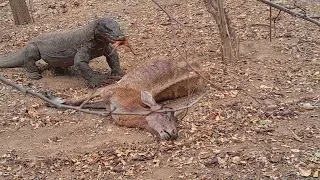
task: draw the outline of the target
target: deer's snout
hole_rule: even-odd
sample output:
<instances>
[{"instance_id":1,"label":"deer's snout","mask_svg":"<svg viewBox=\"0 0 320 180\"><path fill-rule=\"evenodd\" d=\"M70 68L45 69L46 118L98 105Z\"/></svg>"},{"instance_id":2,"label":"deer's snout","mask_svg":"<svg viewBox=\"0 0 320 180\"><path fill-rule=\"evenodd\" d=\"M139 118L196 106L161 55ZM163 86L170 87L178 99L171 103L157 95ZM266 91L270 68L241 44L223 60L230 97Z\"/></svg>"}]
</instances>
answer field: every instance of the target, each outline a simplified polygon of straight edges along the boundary
<instances>
[{"instance_id":1,"label":"deer's snout","mask_svg":"<svg viewBox=\"0 0 320 180\"><path fill-rule=\"evenodd\" d=\"M170 134L171 136L171 140L174 140L178 138L178 131L175 129L173 129Z\"/></svg>"},{"instance_id":2,"label":"deer's snout","mask_svg":"<svg viewBox=\"0 0 320 180\"><path fill-rule=\"evenodd\" d=\"M159 134L161 139L170 140L174 140L178 138L178 134L176 129L172 129L171 131L165 130L161 131Z\"/></svg>"}]
</instances>

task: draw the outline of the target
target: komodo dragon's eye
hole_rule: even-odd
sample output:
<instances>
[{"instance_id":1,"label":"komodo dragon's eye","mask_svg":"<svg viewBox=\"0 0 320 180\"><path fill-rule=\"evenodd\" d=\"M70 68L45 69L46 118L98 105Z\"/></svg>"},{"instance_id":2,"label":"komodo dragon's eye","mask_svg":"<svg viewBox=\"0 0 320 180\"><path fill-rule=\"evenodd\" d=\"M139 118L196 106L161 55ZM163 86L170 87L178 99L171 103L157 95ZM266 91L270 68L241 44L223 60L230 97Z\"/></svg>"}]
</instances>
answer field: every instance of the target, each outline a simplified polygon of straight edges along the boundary
<instances>
[{"instance_id":1,"label":"komodo dragon's eye","mask_svg":"<svg viewBox=\"0 0 320 180\"><path fill-rule=\"evenodd\" d=\"M106 26L105 27L106 32L111 32L109 33L113 32L111 29Z\"/></svg>"}]
</instances>

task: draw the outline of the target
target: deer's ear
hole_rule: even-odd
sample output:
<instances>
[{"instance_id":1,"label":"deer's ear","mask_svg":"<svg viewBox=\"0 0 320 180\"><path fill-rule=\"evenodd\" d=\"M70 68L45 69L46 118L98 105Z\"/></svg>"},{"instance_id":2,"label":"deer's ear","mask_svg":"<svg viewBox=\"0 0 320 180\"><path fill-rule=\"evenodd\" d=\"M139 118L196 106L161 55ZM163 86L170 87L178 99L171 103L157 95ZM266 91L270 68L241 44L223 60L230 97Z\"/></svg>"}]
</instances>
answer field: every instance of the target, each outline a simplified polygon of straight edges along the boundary
<instances>
[{"instance_id":1,"label":"deer's ear","mask_svg":"<svg viewBox=\"0 0 320 180\"><path fill-rule=\"evenodd\" d=\"M174 116L179 120L183 119L186 115L187 113L187 109L183 109L185 110L176 111L174 112Z\"/></svg>"},{"instance_id":2,"label":"deer's ear","mask_svg":"<svg viewBox=\"0 0 320 180\"><path fill-rule=\"evenodd\" d=\"M141 90L141 99L144 104L150 107L156 106L157 104L153 97L152 98L152 94L150 92L143 90Z\"/></svg>"},{"instance_id":3,"label":"deer's ear","mask_svg":"<svg viewBox=\"0 0 320 180\"><path fill-rule=\"evenodd\" d=\"M117 107L119 107L118 103L114 100L111 99L109 102L110 106L108 107L110 108L109 111L113 111L117 109Z\"/></svg>"}]
</instances>

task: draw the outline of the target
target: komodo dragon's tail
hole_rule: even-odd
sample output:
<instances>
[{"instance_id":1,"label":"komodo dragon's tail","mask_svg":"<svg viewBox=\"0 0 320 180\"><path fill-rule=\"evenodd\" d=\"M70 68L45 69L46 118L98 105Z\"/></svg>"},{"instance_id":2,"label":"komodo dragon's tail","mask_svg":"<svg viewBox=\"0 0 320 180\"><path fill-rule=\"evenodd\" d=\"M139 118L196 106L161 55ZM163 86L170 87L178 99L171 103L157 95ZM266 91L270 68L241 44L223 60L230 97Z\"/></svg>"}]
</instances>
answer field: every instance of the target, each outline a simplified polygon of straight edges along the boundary
<instances>
[{"instance_id":1,"label":"komodo dragon's tail","mask_svg":"<svg viewBox=\"0 0 320 180\"><path fill-rule=\"evenodd\" d=\"M24 48L12 53L10 53L5 55L1 55L0 58L0 68L12 68L19 67L23 66L25 57Z\"/></svg>"}]
</instances>

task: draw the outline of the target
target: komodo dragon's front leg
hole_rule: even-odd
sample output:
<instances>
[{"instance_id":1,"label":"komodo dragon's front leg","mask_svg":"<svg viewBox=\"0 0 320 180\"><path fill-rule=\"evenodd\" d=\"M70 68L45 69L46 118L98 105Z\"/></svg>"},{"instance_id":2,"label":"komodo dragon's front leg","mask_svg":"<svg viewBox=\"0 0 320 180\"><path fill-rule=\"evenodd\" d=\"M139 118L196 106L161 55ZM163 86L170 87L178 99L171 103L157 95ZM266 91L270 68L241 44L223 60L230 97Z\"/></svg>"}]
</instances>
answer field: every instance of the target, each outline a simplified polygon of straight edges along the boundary
<instances>
[{"instance_id":1,"label":"komodo dragon's front leg","mask_svg":"<svg viewBox=\"0 0 320 180\"><path fill-rule=\"evenodd\" d=\"M97 87L103 81L100 76L99 76L93 71L89 65L89 61L91 60L90 52L91 54L91 47L86 46L82 46L78 51L75 56L74 59L74 65L79 69L81 74L83 78L87 80L90 87Z\"/></svg>"},{"instance_id":2,"label":"komodo dragon's front leg","mask_svg":"<svg viewBox=\"0 0 320 180\"><path fill-rule=\"evenodd\" d=\"M119 58L117 50L112 47L110 43L106 48L104 52L104 57L105 55L108 64L111 69L111 76L122 76L123 74L121 70Z\"/></svg>"},{"instance_id":3,"label":"komodo dragon's front leg","mask_svg":"<svg viewBox=\"0 0 320 180\"><path fill-rule=\"evenodd\" d=\"M36 46L31 43L32 44L27 44L24 49L24 65L28 74L27 75L28 78L33 79L40 79L42 78L41 71L36 65L36 61L40 60L41 58L39 50Z\"/></svg>"}]
</instances>

